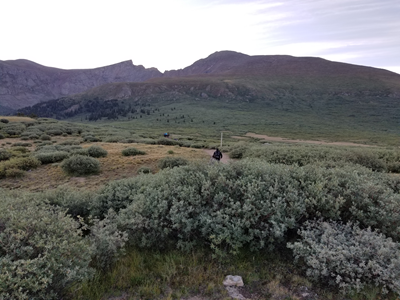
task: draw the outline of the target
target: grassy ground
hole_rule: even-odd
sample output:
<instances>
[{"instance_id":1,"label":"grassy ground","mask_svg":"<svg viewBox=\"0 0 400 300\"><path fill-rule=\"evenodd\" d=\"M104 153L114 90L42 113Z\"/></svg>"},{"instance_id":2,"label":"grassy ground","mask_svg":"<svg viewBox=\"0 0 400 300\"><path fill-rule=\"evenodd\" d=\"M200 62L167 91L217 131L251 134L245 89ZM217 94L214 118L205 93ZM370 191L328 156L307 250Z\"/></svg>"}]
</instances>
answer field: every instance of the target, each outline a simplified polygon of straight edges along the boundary
<instances>
[{"instance_id":1,"label":"grassy ground","mask_svg":"<svg viewBox=\"0 0 400 300\"><path fill-rule=\"evenodd\" d=\"M222 130L232 134L242 136L248 132L292 139L320 140L334 142L350 142L366 144L400 146L400 127L397 121L398 108L391 109L389 103L384 113L374 116L372 104L361 104L357 106L352 104L339 106L327 101L326 106L314 101L320 106L310 108L306 102L295 99L298 107L294 109L279 107L279 99L270 106L264 103L252 103L220 102L212 100L186 101L166 103L152 103L151 108L157 108L156 113L136 115L137 119L121 118L117 120L103 120L95 122L87 122L91 124L112 126L137 132L158 133L168 132L185 135L197 135L205 139L218 139ZM72 121L85 122L84 116L72 118Z\"/></svg>"},{"instance_id":2,"label":"grassy ground","mask_svg":"<svg viewBox=\"0 0 400 300\"><path fill-rule=\"evenodd\" d=\"M97 189L110 181L131 177L137 175L137 172L140 167L148 167L154 172L158 171L157 163L162 158L169 156L176 157L181 157L190 160L208 160L208 155L201 149L186 148L182 147L158 145L135 144L107 143L95 143L109 152L106 158L98 158L101 164L101 174L82 177L72 177L68 176L63 172L58 163L43 165L36 169L26 172L24 177L20 178L7 178L0 180L0 187L10 189L22 189L32 191L39 191L56 188L61 186L92 190ZM145 155L131 156L123 156L121 151L129 147L134 147L147 153ZM4 139L1 143L14 143L19 141L19 139ZM94 143L84 143L80 146L87 148L94 144ZM59 136L56 141L61 142L67 139ZM34 146L29 148L33 150Z\"/></svg>"},{"instance_id":3,"label":"grassy ground","mask_svg":"<svg viewBox=\"0 0 400 300\"><path fill-rule=\"evenodd\" d=\"M214 259L210 253L200 250L189 253L184 253L172 250L163 252L148 250L130 249L127 253L111 271L97 277L77 291L72 290L75 299L194 299L195 295L199 299L232 299L223 287L222 282L227 274L242 276L245 286L238 289L241 295L249 299L301 299L301 291L310 289L313 285L301 276L297 272L290 264L286 264L280 255L274 256L258 253L244 252L236 257L222 261Z\"/></svg>"},{"instance_id":4,"label":"grassy ground","mask_svg":"<svg viewBox=\"0 0 400 300\"><path fill-rule=\"evenodd\" d=\"M281 300L309 300L313 299L336 300L365 300L382 299L399 300L395 295L381 296L377 288L371 287L353 295L341 295L335 288L331 288L311 282L305 278L303 273L291 263L292 259L286 249L273 253L251 252L245 249L235 257L225 257L225 259L215 259L209 251L199 249L188 253L184 253L174 250L156 251L149 249L140 249L130 248L125 256L108 272L96 276L90 282L71 288L70 295L73 299L80 300L101 299L106 300L172 299L189 300L232 299L222 283L226 275L238 275L242 277L244 283L244 287L237 287L236 291L245 299L254 300L268 299Z\"/></svg>"},{"instance_id":5,"label":"grassy ground","mask_svg":"<svg viewBox=\"0 0 400 300\"><path fill-rule=\"evenodd\" d=\"M68 298L81 299L127 300L132 299L231 299L221 283L226 275L241 275L246 285L238 291L248 299L330 299L334 300L345 299L359 300L364 299L379 299L378 290L372 288L361 293L344 297L336 291L308 281L301 270L294 267L288 253L278 251L272 254L262 253L254 253L244 250L239 256L232 258L228 257L217 259L207 250L198 249L190 253L184 253L174 250L156 251L145 249L128 248L121 260L110 270L99 274L91 281L71 288ZM108 151L107 157L98 159L101 163L101 174L81 177L70 177L63 173L58 163L41 166L34 170L28 171L23 178L6 178L0 180L0 188L21 189L31 191L39 191L52 189L62 186L87 190L96 190L108 182L114 180L135 176L139 168L145 166L150 168L154 172L158 171L157 162L162 158L170 156L182 157L191 160L201 160L208 163L209 155L202 149L160 145L111 143L101 142L97 143L81 143L83 149L95 144ZM173 138L181 136L193 138L199 142L219 144L220 130L229 129L224 135L226 142L232 142L238 139L230 136L237 134L241 139L248 131L240 130L239 124L204 126L202 121L195 121L197 117L193 117L193 122L189 122L190 126L180 128L179 124L169 127L155 126L149 127L150 119L146 121L138 119L119 122L97 122L98 128L89 128L95 132L107 131L112 126L116 133L126 131L137 134L145 133L149 136L160 136L165 131L173 133ZM353 140L348 133L341 132L327 140L352 141L374 143L370 132ZM130 157L121 156L122 149L133 147L146 152L145 155ZM22 142L19 138L8 138L0 141L1 147L10 148L13 143ZM56 144L74 137L55 136L51 138ZM377 143L393 141L388 134L375 142ZM254 126L260 121L261 115L254 114ZM326 135L309 135L314 139L325 139ZM207 116L208 120L218 116L217 108L215 115ZM10 118L10 122L21 122L21 118L14 119ZM396 296L390 295L386 299L394 300ZM276 134L280 133L285 137L285 132L277 130ZM250 120L249 115L244 113L246 120ZM300 137L307 138L309 131ZM288 131L286 137L294 137ZM264 128L264 133L273 134ZM240 113L234 116L240 119ZM29 150L34 151L35 144Z\"/></svg>"}]
</instances>

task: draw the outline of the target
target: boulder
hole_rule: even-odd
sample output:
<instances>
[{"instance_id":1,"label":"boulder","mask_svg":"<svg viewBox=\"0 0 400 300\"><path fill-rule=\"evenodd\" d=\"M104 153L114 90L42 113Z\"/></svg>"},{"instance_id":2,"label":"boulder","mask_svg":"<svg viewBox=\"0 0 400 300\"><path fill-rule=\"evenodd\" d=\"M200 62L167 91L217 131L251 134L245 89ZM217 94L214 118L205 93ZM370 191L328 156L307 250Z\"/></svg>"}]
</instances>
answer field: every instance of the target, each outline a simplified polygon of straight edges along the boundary
<instances>
[{"instance_id":1,"label":"boulder","mask_svg":"<svg viewBox=\"0 0 400 300\"><path fill-rule=\"evenodd\" d=\"M244 284L241 276L235 275L237 276L228 275L223 282L224 285L227 286L244 286Z\"/></svg>"}]
</instances>

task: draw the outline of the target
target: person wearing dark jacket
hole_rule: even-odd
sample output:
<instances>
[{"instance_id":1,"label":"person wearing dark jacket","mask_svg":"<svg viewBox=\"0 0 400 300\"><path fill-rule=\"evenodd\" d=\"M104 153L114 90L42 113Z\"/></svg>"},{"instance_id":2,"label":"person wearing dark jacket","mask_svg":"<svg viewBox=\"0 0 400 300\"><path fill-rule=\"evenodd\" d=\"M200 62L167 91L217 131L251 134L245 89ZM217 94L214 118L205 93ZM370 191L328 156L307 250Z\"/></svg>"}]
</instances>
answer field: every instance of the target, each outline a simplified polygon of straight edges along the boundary
<instances>
[{"instance_id":1,"label":"person wearing dark jacket","mask_svg":"<svg viewBox=\"0 0 400 300\"><path fill-rule=\"evenodd\" d=\"M218 161L220 161L220 160L223 156L219 149L217 147L215 151L213 154L212 158L213 158Z\"/></svg>"}]
</instances>

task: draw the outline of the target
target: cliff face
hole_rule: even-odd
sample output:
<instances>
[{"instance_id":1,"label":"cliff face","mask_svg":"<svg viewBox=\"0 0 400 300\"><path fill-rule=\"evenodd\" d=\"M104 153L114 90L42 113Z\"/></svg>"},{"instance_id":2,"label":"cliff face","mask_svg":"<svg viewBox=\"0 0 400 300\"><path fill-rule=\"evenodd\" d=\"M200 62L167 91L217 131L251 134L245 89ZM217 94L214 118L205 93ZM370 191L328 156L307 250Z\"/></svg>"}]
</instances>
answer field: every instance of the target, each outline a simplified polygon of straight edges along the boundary
<instances>
[{"instance_id":1,"label":"cliff face","mask_svg":"<svg viewBox=\"0 0 400 300\"><path fill-rule=\"evenodd\" d=\"M141 82L156 77L162 76L161 72L154 68L146 69L142 66L134 66L131 61L127 61L112 65L93 69L71 70L66 70L48 67L43 66L27 60L15 60L13 61L0 61L0 106L16 109L33 105L37 103L73 94L80 93L94 87L113 82Z\"/></svg>"}]
</instances>

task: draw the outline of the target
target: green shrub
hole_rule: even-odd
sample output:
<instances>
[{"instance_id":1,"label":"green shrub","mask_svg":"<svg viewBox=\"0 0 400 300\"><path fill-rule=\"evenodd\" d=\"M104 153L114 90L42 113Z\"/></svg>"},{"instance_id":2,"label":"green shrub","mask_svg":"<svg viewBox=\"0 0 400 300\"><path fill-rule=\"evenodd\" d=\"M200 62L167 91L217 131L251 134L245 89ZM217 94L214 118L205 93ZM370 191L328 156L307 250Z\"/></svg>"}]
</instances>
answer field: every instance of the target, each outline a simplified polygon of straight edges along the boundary
<instances>
[{"instance_id":1,"label":"green shrub","mask_svg":"<svg viewBox=\"0 0 400 300\"><path fill-rule=\"evenodd\" d=\"M125 244L128 240L128 234L119 230L118 227L117 217L116 213L111 209L103 220L95 219L93 225L91 226L90 239L92 245L92 249L94 261L96 267L104 271L114 264L123 252L118 250L124 247Z\"/></svg>"},{"instance_id":2,"label":"green shrub","mask_svg":"<svg viewBox=\"0 0 400 300\"><path fill-rule=\"evenodd\" d=\"M73 175L81 175L98 174L100 171L100 162L96 159L91 157L79 155L74 155L64 160L61 165L62 169L68 174Z\"/></svg>"},{"instance_id":3,"label":"green shrub","mask_svg":"<svg viewBox=\"0 0 400 300\"><path fill-rule=\"evenodd\" d=\"M193 148L202 149L200 148L204 148L206 147L202 144L191 144L190 147Z\"/></svg>"},{"instance_id":4,"label":"green shrub","mask_svg":"<svg viewBox=\"0 0 400 300\"><path fill-rule=\"evenodd\" d=\"M106 157L108 153L106 150L99 146L94 145L90 147L87 150L89 156L97 158L102 157Z\"/></svg>"},{"instance_id":5,"label":"green shrub","mask_svg":"<svg viewBox=\"0 0 400 300\"><path fill-rule=\"evenodd\" d=\"M99 193L94 211L96 216L104 216L110 208L119 213L126 224L121 228L128 231L135 244L150 247L168 245L172 243L183 249L188 249L196 244L211 245L217 252L223 249L234 252L246 245L253 249L272 249L286 244L289 233L293 233L308 220L322 218L347 222L359 222L362 227L377 229L400 242L400 182L389 175L375 172L358 166L351 166L335 169L308 165L303 167L269 164L259 160L242 160L225 165L195 165L163 170L154 175L137 177L110 183Z\"/></svg>"},{"instance_id":6,"label":"green shrub","mask_svg":"<svg viewBox=\"0 0 400 300\"><path fill-rule=\"evenodd\" d=\"M161 138L156 141L157 144L162 145L170 145L174 146L177 145L182 146L182 142L167 138Z\"/></svg>"},{"instance_id":7,"label":"green shrub","mask_svg":"<svg viewBox=\"0 0 400 300\"><path fill-rule=\"evenodd\" d=\"M393 162L389 163L387 167L388 171L388 172L395 173L400 173L400 162Z\"/></svg>"},{"instance_id":8,"label":"green shrub","mask_svg":"<svg viewBox=\"0 0 400 300\"><path fill-rule=\"evenodd\" d=\"M148 174L152 173L152 172L151 168L143 166L139 168L138 171L139 174Z\"/></svg>"},{"instance_id":9,"label":"green shrub","mask_svg":"<svg viewBox=\"0 0 400 300\"><path fill-rule=\"evenodd\" d=\"M316 145L296 145L292 144L284 145L274 145L250 146L242 143L239 143L230 149L232 153L230 153L230 158L260 158L271 163L282 163L288 165L296 164L302 166L309 164L314 164L317 162L343 162L357 164L368 168L374 171L382 172L386 171L388 167L391 163L400 161L400 151L396 149L384 149L343 147L331 147Z\"/></svg>"},{"instance_id":10,"label":"green shrub","mask_svg":"<svg viewBox=\"0 0 400 300\"><path fill-rule=\"evenodd\" d=\"M6 176L6 170L4 164L1 164L0 162L0 179L5 178Z\"/></svg>"},{"instance_id":11,"label":"green shrub","mask_svg":"<svg viewBox=\"0 0 400 300\"><path fill-rule=\"evenodd\" d=\"M21 135L21 134L26 128L26 126L24 124L20 123L12 123L8 124L2 128L2 131L11 136L17 136Z\"/></svg>"},{"instance_id":12,"label":"green shrub","mask_svg":"<svg viewBox=\"0 0 400 300\"><path fill-rule=\"evenodd\" d=\"M0 294L0 299L61 299L66 289L74 283L88 279L93 273L89 267L91 252L91 248L83 238L78 223L64 213L64 209L48 205L41 200L30 199L22 195L8 195L5 191L1 191L2 199L0 203L0 281L1 285Z\"/></svg>"},{"instance_id":13,"label":"green shrub","mask_svg":"<svg viewBox=\"0 0 400 300\"><path fill-rule=\"evenodd\" d=\"M24 141L29 140L29 138L27 137L21 137L20 139Z\"/></svg>"},{"instance_id":14,"label":"green shrub","mask_svg":"<svg viewBox=\"0 0 400 300\"><path fill-rule=\"evenodd\" d=\"M65 209L67 209L66 213L77 219L79 216L87 219L89 217L91 210L93 206L94 196L93 192L85 191L80 191L64 188L57 188L59 189L49 190L44 192L39 196L49 202L49 204L56 205Z\"/></svg>"},{"instance_id":15,"label":"green shrub","mask_svg":"<svg viewBox=\"0 0 400 300\"><path fill-rule=\"evenodd\" d=\"M59 162L65 159L69 156L69 153L64 151L56 151L52 152L40 152L34 155L42 164L47 164L52 163Z\"/></svg>"},{"instance_id":16,"label":"green shrub","mask_svg":"<svg viewBox=\"0 0 400 300\"><path fill-rule=\"evenodd\" d=\"M43 141L47 141L51 140L51 137L50 136L46 134L42 134L40 137L41 140Z\"/></svg>"},{"instance_id":17,"label":"green shrub","mask_svg":"<svg viewBox=\"0 0 400 300\"><path fill-rule=\"evenodd\" d=\"M41 146L51 145L54 144L50 141L42 141Z\"/></svg>"},{"instance_id":18,"label":"green shrub","mask_svg":"<svg viewBox=\"0 0 400 300\"><path fill-rule=\"evenodd\" d=\"M149 138L143 138L141 139L140 139L136 142L140 143L153 145L157 144L157 141L153 139Z\"/></svg>"},{"instance_id":19,"label":"green shrub","mask_svg":"<svg viewBox=\"0 0 400 300\"><path fill-rule=\"evenodd\" d=\"M244 155L246 149L242 147L240 148L236 148L232 149L229 153L229 157L232 159L241 159L245 156Z\"/></svg>"},{"instance_id":20,"label":"green shrub","mask_svg":"<svg viewBox=\"0 0 400 300\"><path fill-rule=\"evenodd\" d=\"M85 136L83 138L85 142L100 142L101 140L99 138L89 135Z\"/></svg>"},{"instance_id":21,"label":"green shrub","mask_svg":"<svg viewBox=\"0 0 400 300\"><path fill-rule=\"evenodd\" d=\"M54 129L52 130L48 130L47 129L46 134L53 136L58 136L63 134L63 131L61 130Z\"/></svg>"},{"instance_id":22,"label":"green shrub","mask_svg":"<svg viewBox=\"0 0 400 300\"><path fill-rule=\"evenodd\" d=\"M108 143L117 143L122 140L123 140L123 137L113 136L111 137L107 137L104 141Z\"/></svg>"},{"instance_id":23,"label":"green shrub","mask_svg":"<svg viewBox=\"0 0 400 300\"><path fill-rule=\"evenodd\" d=\"M137 141L136 139L126 138L125 139L121 139L120 142L121 143L127 144L136 143Z\"/></svg>"},{"instance_id":24,"label":"green shrub","mask_svg":"<svg viewBox=\"0 0 400 300\"><path fill-rule=\"evenodd\" d=\"M400 244L395 242L381 234L368 228L363 230L356 224L351 223L343 224L334 222L315 221L306 223L304 227L299 230L301 238L300 242L288 243L288 247L293 250L296 260L301 258L307 266L307 275L318 281L322 280L332 285L336 285L342 290L348 292L355 290L358 292L368 284L379 285L382 289L382 293L386 293L388 289L400 294Z\"/></svg>"},{"instance_id":25,"label":"green shrub","mask_svg":"<svg viewBox=\"0 0 400 300\"><path fill-rule=\"evenodd\" d=\"M71 150L71 155L76 155L89 156L87 149L86 149L80 148L82 149L75 149Z\"/></svg>"},{"instance_id":26,"label":"green shrub","mask_svg":"<svg viewBox=\"0 0 400 300\"><path fill-rule=\"evenodd\" d=\"M30 151L30 150L23 146L16 146L15 144L11 146L13 148L10 148L10 151L14 152L15 154L15 152L24 153L29 153Z\"/></svg>"},{"instance_id":27,"label":"green shrub","mask_svg":"<svg viewBox=\"0 0 400 300\"><path fill-rule=\"evenodd\" d=\"M125 148L127 149L122 150L122 155L125 156L130 156L143 155L147 154L145 152L132 147L128 147L130 148Z\"/></svg>"},{"instance_id":28,"label":"green shrub","mask_svg":"<svg viewBox=\"0 0 400 300\"><path fill-rule=\"evenodd\" d=\"M0 118L0 122L5 123L5 124L9 123L9 120L7 119L2 118L1 120Z\"/></svg>"},{"instance_id":29,"label":"green shrub","mask_svg":"<svg viewBox=\"0 0 400 300\"><path fill-rule=\"evenodd\" d=\"M7 160L11 158L12 156L12 154L6 150L4 149L0 149L0 161Z\"/></svg>"},{"instance_id":30,"label":"green shrub","mask_svg":"<svg viewBox=\"0 0 400 300\"><path fill-rule=\"evenodd\" d=\"M36 140L39 139L39 135L35 134L31 134L31 136L30 134L28 138L32 140Z\"/></svg>"},{"instance_id":31,"label":"green shrub","mask_svg":"<svg viewBox=\"0 0 400 300\"><path fill-rule=\"evenodd\" d=\"M22 170L15 168L11 168L6 170L5 171L5 177L10 178L20 178L24 176L25 172Z\"/></svg>"},{"instance_id":32,"label":"green shrub","mask_svg":"<svg viewBox=\"0 0 400 300\"><path fill-rule=\"evenodd\" d=\"M5 137L1 132L0 135L0 139L4 139Z\"/></svg>"},{"instance_id":33,"label":"green shrub","mask_svg":"<svg viewBox=\"0 0 400 300\"><path fill-rule=\"evenodd\" d=\"M165 157L159 161L158 165L160 169L171 168L187 165L188 163L188 161L186 159L178 157Z\"/></svg>"},{"instance_id":34,"label":"green shrub","mask_svg":"<svg viewBox=\"0 0 400 300\"><path fill-rule=\"evenodd\" d=\"M13 144L12 147L31 147L32 145L31 143L21 142L17 142Z\"/></svg>"},{"instance_id":35,"label":"green shrub","mask_svg":"<svg viewBox=\"0 0 400 300\"><path fill-rule=\"evenodd\" d=\"M309 165L298 169L291 176L301 183L298 188L302 190L307 200L307 218L310 219L322 217L326 219L339 220L346 222L358 222L364 227L371 227L380 231L400 242L400 215L396 212L400 210L400 195L395 189L392 182L395 180L388 175L379 173L375 173L365 168L354 166L342 166L338 168L327 169Z\"/></svg>"},{"instance_id":36,"label":"green shrub","mask_svg":"<svg viewBox=\"0 0 400 300\"><path fill-rule=\"evenodd\" d=\"M175 153L174 152L173 150L168 150L167 153L171 155Z\"/></svg>"},{"instance_id":37,"label":"green shrub","mask_svg":"<svg viewBox=\"0 0 400 300\"><path fill-rule=\"evenodd\" d=\"M59 145L80 145L80 141L76 140L67 140L60 142Z\"/></svg>"},{"instance_id":38,"label":"green shrub","mask_svg":"<svg viewBox=\"0 0 400 300\"><path fill-rule=\"evenodd\" d=\"M31 169L35 169L36 168L41 164L39 160L33 157L15 157L1 163L3 164L5 169L18 169L27 171Z\"/></svg>"},{"instance_id":39,"label":"green shrub","mask_svg":"<svg viewBox=\"0 0 400 300\"><path fill-rule=\"evenodd\" d=\"M369 168L374 171L382 172L386 171L387 166L385 161L379 158L377 154L372 152L360 150L347 154L344 159L349 162L361 165L365 167Z\"/></svg>"}]
</instances>

